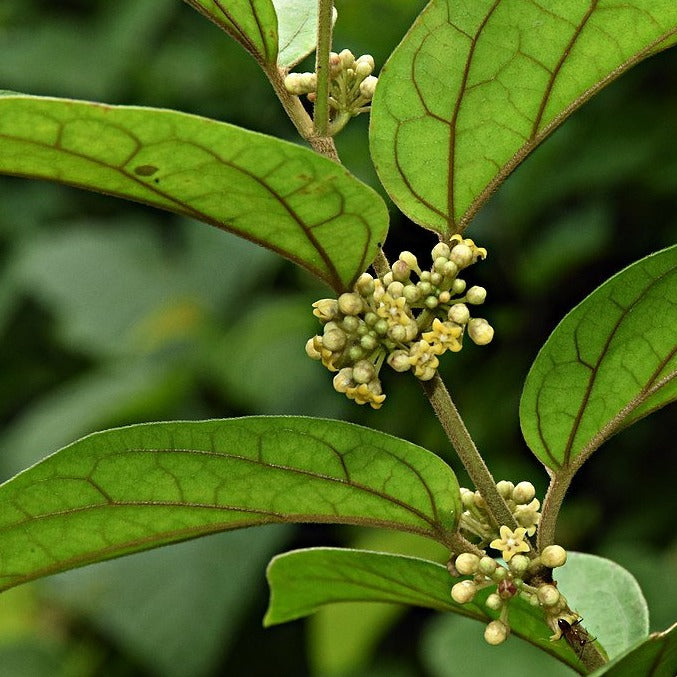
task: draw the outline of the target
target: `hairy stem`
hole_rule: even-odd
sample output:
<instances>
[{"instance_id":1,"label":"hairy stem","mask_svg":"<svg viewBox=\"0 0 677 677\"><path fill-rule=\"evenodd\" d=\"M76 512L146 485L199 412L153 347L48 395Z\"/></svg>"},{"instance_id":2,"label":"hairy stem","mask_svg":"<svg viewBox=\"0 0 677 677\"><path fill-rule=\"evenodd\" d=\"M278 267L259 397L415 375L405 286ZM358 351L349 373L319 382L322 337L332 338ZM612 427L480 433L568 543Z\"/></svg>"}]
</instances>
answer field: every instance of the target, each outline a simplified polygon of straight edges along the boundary
<instances>
[{"instance_id":1,"label":"hairy stem","mask_svg":"<svg viewBox=\"0 0 677 677\"><path fill-rule=\"evenodd\" d=\"M513 529L517 528L517 524L508 506L497 490L495 481L476 447L447 390L440 376L436 373L431 381L423 381L422 386L449 440L477 489L486 501L490 513L497 525L505 525Z\"/></svg>"},{"instance_id":2,"label":"hairy stem","mask_svg":"<svg viewBox=\"0 0 677 677\"><path fill-rule=\"evenodd\" d=\"M317 85L316 98L314 109L314 123L316 134L322 137L328 136L329 120L329 58L332 41L332 28L333 0L318 0L318 20L316 62Z\"/></svg>"},{"instance_id":3,"label":"hairy stem","mask_svg":"<svg viewBox=\"0 0 677 677\"><path fill-rule=\"evenodd\" d=\"M564 470L561 469L551 476L551 481L544 499L541 513L541 517L537 533L537 546L540 551L545 547L554 543L555 531L558 517L560 509L573 477L575 471L570 469Z\"/></svg>"}]
</instances>

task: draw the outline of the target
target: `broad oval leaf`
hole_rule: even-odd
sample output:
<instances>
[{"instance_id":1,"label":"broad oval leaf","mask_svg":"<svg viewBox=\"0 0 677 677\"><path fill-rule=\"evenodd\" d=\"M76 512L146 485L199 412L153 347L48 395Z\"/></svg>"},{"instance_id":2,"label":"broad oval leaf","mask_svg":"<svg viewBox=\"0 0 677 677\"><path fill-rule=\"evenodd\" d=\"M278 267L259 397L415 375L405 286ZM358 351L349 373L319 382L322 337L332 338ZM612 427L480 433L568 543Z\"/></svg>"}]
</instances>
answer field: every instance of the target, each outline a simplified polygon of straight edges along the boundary
<instances>
[{"instance_id":1,"label":"broad oval leaf","mask_svg":"<svg viewBox=\"0 0 677 677\"><path fill-rule=\"evenodd\" d=\"M639 644L593 673L592 677L665 677L673 677L677 672L677 622L661 633L653 633Z\"/></svg>"},{"instance_id":2,"label":"broad oval leaf","mask_svg":"<svg viewBox=\"0 0 677 677\"><path fill-rule=\"evenodd\" d=\"M395 203L414 221L445 236L463 231L478 210L509 173L545 138L582 103L637 62L675 42L677 31L677 4L672 0L574 0L565 3L527 2L520 0L431 0L382 70L371 110L371 152L380 179Z\"/></svg>"},{"instance_id":3,"label":"broad oval leaf","mask_svg":"<svg viewBox=\"0 0 677 677\"><path fill-rule=\"evenodd\" d=\"M0 590L58 571L215 532L270 523L307 522L365 525L404 530L447 543L461 511L459 488L453 472L439 457L406 441L362 427L338 421L297 417L253 417L240 419L142 424L93 434L62 449L0 486Z\"/></svg>"},{"instance_id":4,"label":"broad oval leaf","mask_svg":"<svg viewBox=\"0 0 677 677\"><path fill-rule=\"evenodd\" d=\"M317 27L318 5L317 0L272 0L277 14L278 32L278 49L277 64L281 67L291 68L315 50L317 39ZM335 22L337 14L335 7L332 14Z\"/></svg>"},{"instance_id":5,"label":"broad oval leaf","mask_svg":"<svg viewBox=\"0 0 677 677\"><path fill-rule=\"evenodd\" d=\"M169 110L109 106L96 103L8 94L0 97L0 173L47 179L140 202L188 216L232 232L264 246L298 263L339 291L347 289L372 260L387 231L388 211L380 196L336 163L300 146L209 119Z\"/></svg>"},{"instance_id":6,"label":"broad oval leaf","mask_svg":"<svg viewBox=\"0 0 677 677\"><path fill-rule=\"evenodd\" d=\"M520 421L525 440L536 456L549 468L575 470L607 439L618 431L677 398L677 245L638 261L608 280L570 312L555 329L539 353L527 377L520 403Z\"/></svg>"},{"instance_id":7,"label":"broad oval leaf","mask_svg":"<svg viewBox=\"0 0 677 677\"><path fill-rule=\"evenodd\" d=\"M313 613L321 606L339 602L361 601L384 602L419 606L440 611L454 612L486 623L498 616L484 605L489 589L480 592L472 602L462 605L455 603L450 595L452 585L462 579L451 577L445 566L426 560L407 556L338 548L313 548L286 553L274 557L268 567L267 576L271 590L269 606L264 619L264 625L269 626L297 619ZM564 642L550 642L551 633L541 611L520 598L514 598L510 606L510 624L512 633L528 641L571 666L578 667L578 659L572 649ZM482 628L478 626L477 631L481 634Z\"/></svg>"},{"instance_id":8,"label":"broad oval leaf","mask_svg":"<svg viewBox=\"0 0 677 677\"><path fill-rule=\"evenodd\" d=\"M649 630L649 613L647 604L639 584L630 572L611 560L586 553L569 552L566 564L555 571L556 579L570 606L582 616L586 630L590 633L602 644L610 659L614 658L638 641L646 637Z\"/></svg>"},{"instance_id":9,"label":"broad oval leaf","mask_svg":"<svg viewBox=\"0 0 677 677\"><path fill-rule=\"evenodd\" d=\"M272 0L184 0L188 4L212 21L237 41L258 61L263 64L275 64L278 54L278 29L276 12Z\"/></svg>"}]
</instances>

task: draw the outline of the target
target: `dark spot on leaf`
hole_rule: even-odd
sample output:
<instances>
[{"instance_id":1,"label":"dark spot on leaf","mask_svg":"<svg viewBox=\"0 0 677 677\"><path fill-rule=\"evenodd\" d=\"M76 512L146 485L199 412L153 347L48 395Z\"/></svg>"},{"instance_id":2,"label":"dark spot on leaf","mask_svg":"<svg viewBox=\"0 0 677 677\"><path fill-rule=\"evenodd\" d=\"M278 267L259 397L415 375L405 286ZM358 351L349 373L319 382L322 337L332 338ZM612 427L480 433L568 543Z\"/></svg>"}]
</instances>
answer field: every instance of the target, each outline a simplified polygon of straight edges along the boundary
<instances>
[{"instance_id":1,"label":"dark spot on leaf","mask_svg":"<svg viewBox=\"0 0 677 677\"><path fill-rule=\"evenodd\" d=\"M138 166L134 169L134 173L140 176L150 176L154 174L154 173L158 171L158 167L151 165L142 165Z\"/></svg>"}]
</instances>

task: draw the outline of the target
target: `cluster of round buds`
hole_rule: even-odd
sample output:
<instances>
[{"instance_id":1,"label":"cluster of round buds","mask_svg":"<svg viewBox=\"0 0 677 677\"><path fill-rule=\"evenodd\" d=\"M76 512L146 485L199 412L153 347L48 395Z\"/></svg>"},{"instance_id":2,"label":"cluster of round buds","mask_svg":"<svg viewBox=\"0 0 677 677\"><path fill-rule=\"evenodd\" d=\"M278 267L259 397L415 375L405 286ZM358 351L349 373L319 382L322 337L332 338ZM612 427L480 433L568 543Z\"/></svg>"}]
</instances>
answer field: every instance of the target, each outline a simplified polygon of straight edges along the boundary
<instances>
[{"instance_id":1,"label":"cluster of round buds","mask_svg":"<svg viewBox=\"0 0 677 677\"><path fill-rule=\"evenodd\" d=\"M412 252L403 252L383 277L377 278L365 273L358 278L353 291L342 294L338 299L323 299L313 304L314 314L324 324L323 333L312 338L306 343L306 352L313 359L321 360L326 368L337 373L334 379L334 388L357 402L379 408L386 397L382 393L379 373L384 362L397 372L412 371L419 380L428 380L433 377L439 364L439 357L447 351L459 352L466 333L478 346L490 343L494 331L485 319L471 317L469 306L483 303L487 292L477 285L466 290L466 282L458 276L461 271L486 256L486 250L476 246L472 240L456 235L448 243L439 243L432 250L433 265L430 270L422 271Z\"/></svg>"},{"instance_id":2,"label":"cluster of round buds","mask_svg":"<svg viewBox=\"0 0 677 677\"><path fill-rule=\"evenodd\" d=\"M511 553L509 557L503 556L506 561L505 566L489 556L482 556L469 552L463 552L447 565L452 576L472 576L454 584L451 590L451 597L457 604L466 604L474 600L479 591L491 587L495 588L483 601L490 615L498 614L498 618L490 622L485 629L484 638L490 644L500 644L508 637L510 630L508 619L509 603L518 596L533 605L543 609L547 622L552 628L559 629L558 621L568 610L566 599L560 594L556 586L552 584L543 584L537 587L526 583L525 579L534 567L534 561L522 553ZM553 545L545 548L540 555L540 563L547 566L546 561L550 562L555 566L561 566L566 560L566 552L559 546ZM508 528L502 525L501 531Z\"/></svg>"},{"instance_id":3,"label":"cluster of round buds","mask_svg":"<svg viewBox=\"0 0 677 677\"><path fill-rule=\"evenodd\" d=\"M491 547L504 551L503 557L508 561L510 556L505 555L514 551L510 548L504 550L498 545L503 542L514 544L515 552L528 551L528 544L523 540L525 536L533 536L540 521L540 501L535 498L535 488L530 482L522 481L516 485L509 481L503 480L496 484L497 489L507 504L517 523L518 527L511 536L503 533L497 534L490 518L484 498L477 492L461 487L461 496L464 508L461 518L461 528L466 536L478 541L482 548L489 543Z\"/></svg>"},{"instance_id":4,"label":"cluster of round buds","mask_svg":"<svg viewBox=\"0 0 677 677\"><path fill-rule=\"evenodd\" d=\"M329 60L329 97L331 132L333 134L339 131L347 122L352 117L369 110L370 102L373 97L378 78L372 74L374 69L374 59L370 54L355 57L350 50L345 49L339 53L331 52ZM291 73L286 76L284 83L289 92L298 96L306 95L311 102L315 101L317 85L317 73Z\"/></svg>"}]
</instances>

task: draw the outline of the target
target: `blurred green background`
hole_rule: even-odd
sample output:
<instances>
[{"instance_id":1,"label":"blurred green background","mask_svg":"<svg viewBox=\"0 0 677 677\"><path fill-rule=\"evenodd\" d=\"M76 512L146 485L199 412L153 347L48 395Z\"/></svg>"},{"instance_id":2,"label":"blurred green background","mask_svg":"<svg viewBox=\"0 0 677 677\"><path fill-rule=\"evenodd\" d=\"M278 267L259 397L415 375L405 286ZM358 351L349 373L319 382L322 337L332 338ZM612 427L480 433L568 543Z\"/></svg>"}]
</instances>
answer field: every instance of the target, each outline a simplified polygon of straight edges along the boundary
<instances>
[{"instance_id":1,"label":"blurred green background","mask_svg":"<svg viewBox=\"0 0 677 677\"><path fill-rule=\"evenodd\" d=\"M106 427L150 420L241 416L253 413L302 414L334 417L366 424L423 445L448 459L468 484L414 378L385 378L387 402L379 413L358 407L332 391L330 374L304 356L303 344L317 329L308 304L328 293L303 271L254 246L208 226L141 206L50 184L0 177L0 479L4 479L81 435ZM0 677L287 675L439 677L489 675L497 664L507 677L512 656L522 677L556 673L517 638L496 650L483 645L481 625L420 610L346 605L327 610L310 620L263 631L261 621L266 604L265 564L277 551L314 545L353 545L444 558L432 545L363 530L312 527L256 529L211 537L75 571L15 589L0 597ZM442 370L461 412L497 479L532 480L542 495L547 477L521 441L517 413L521 385L537 351L562 316L606 278L632 262L675 241L677 233L677 55L674 50L643 63L587 104L513 175L472 224L468 234L490 250L489 261L473 269L474 281L490 290L485 313L498 331L492 347L448 356ZM181 109L293 140L293 130L252 59L218 29L179 0L2 0L0 7L0 88L31 93ZM662 629L675 619L674 575L677 571L677 543L674 530L674 410L665 409L610 440L583 469L564 508L557 538L562 545L612 557L639 578L650 605L652 629ZM372 54L381 65L425 3L411 0L337 0L336 48ZM367 150L367 119L362 115L336 140L345 165L377 188ZM435 239L391 209L393 226L385 249L393 257L404 247L424 256Z\"/></svg>"}]
</instances>

